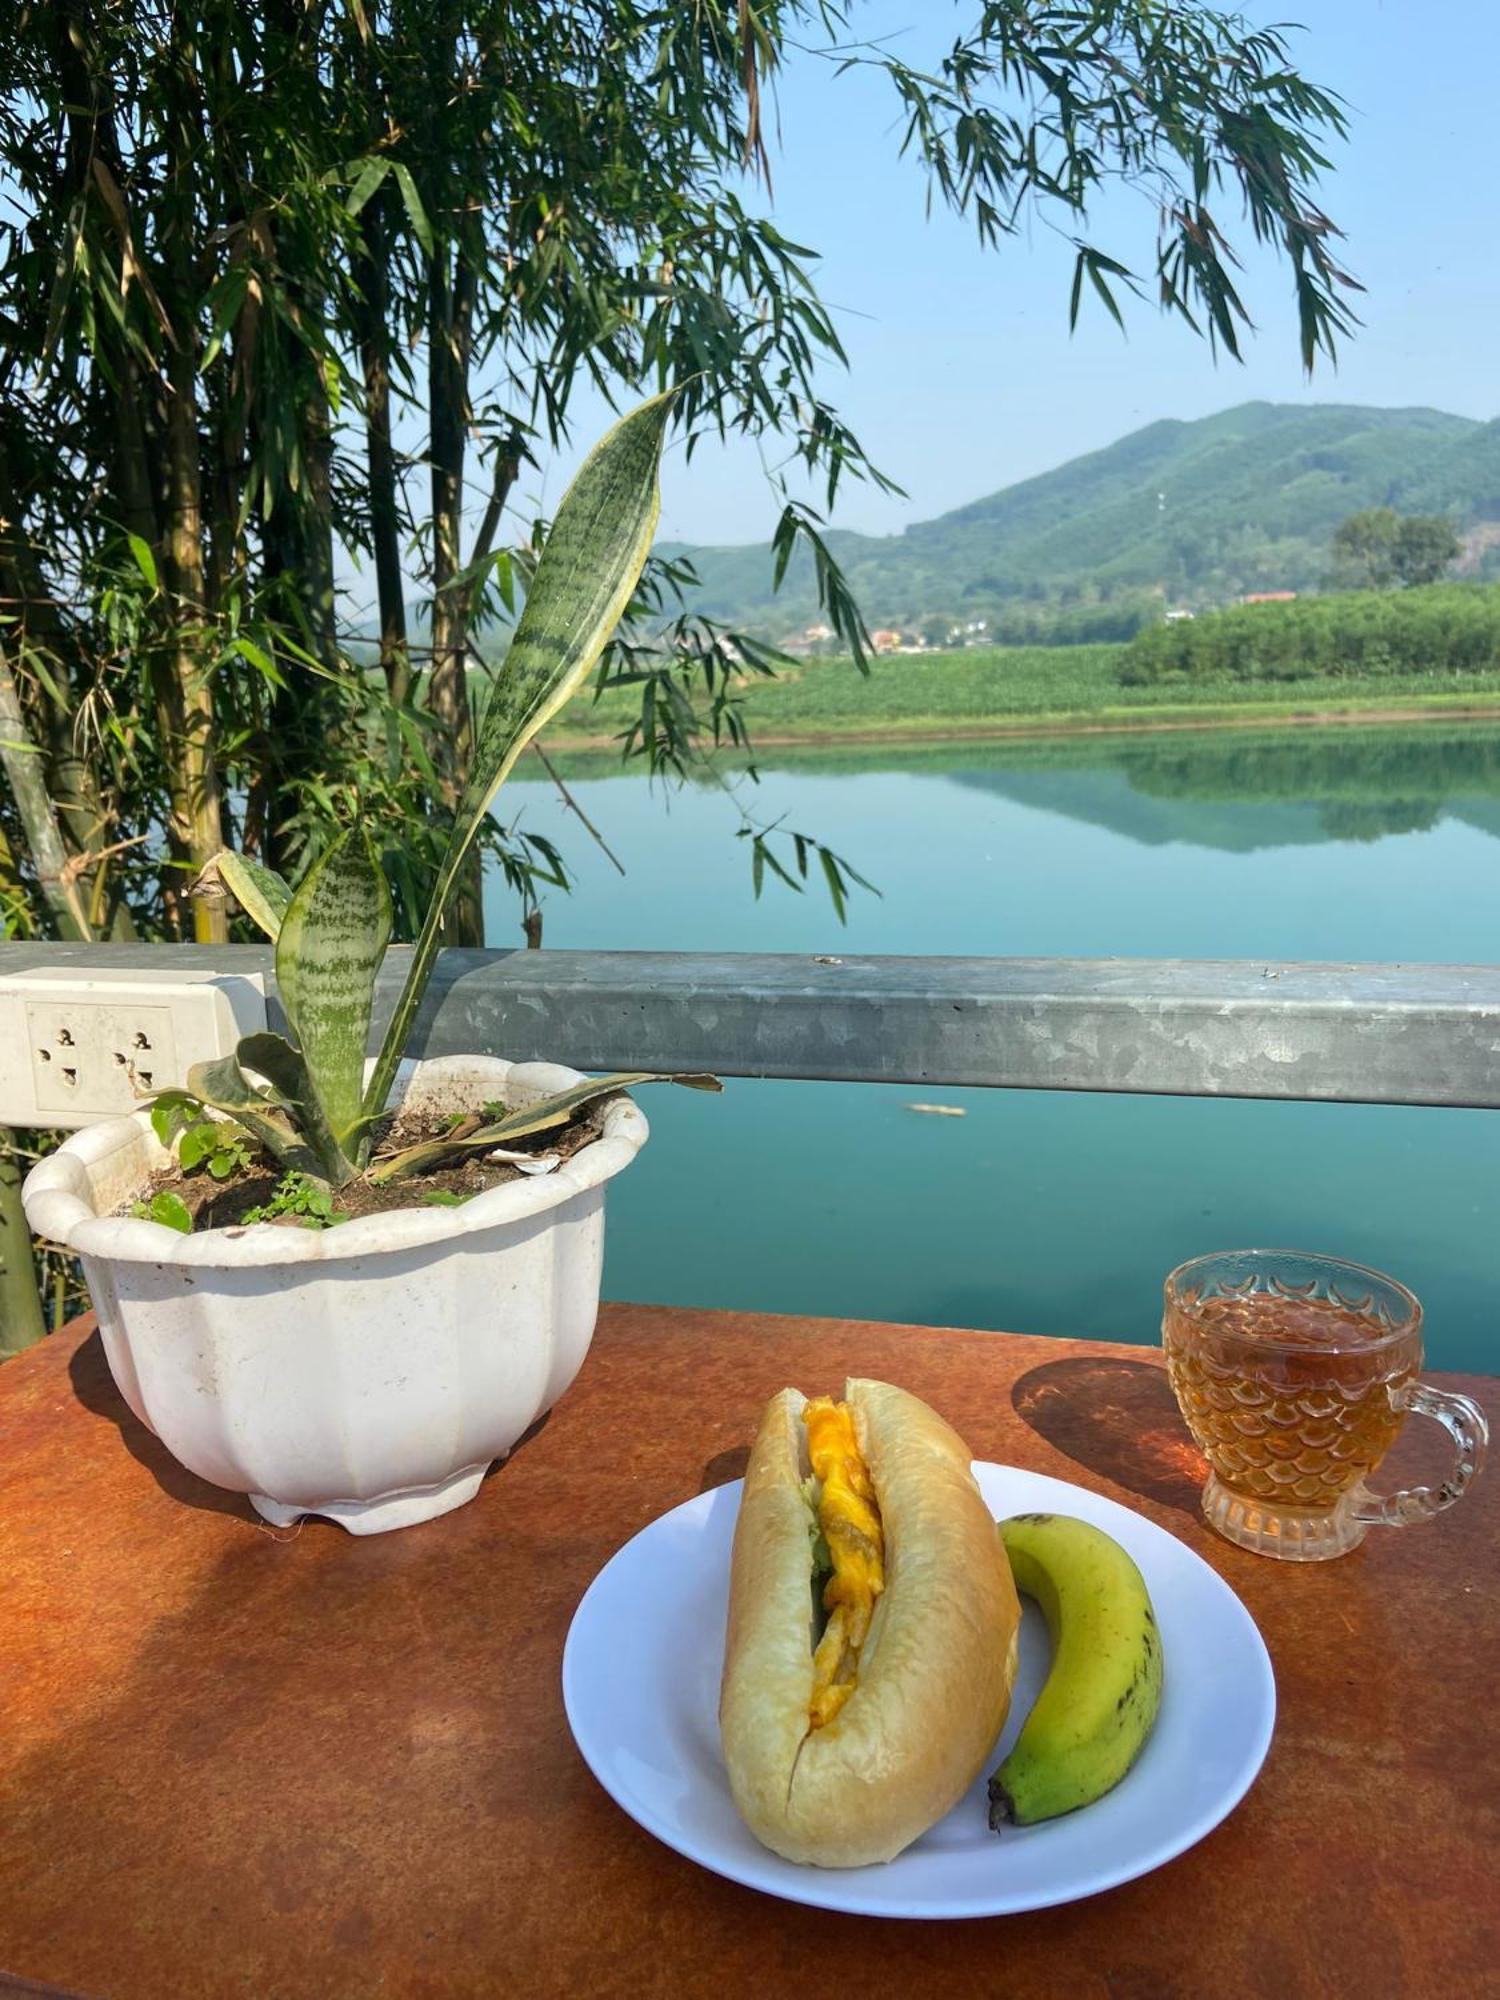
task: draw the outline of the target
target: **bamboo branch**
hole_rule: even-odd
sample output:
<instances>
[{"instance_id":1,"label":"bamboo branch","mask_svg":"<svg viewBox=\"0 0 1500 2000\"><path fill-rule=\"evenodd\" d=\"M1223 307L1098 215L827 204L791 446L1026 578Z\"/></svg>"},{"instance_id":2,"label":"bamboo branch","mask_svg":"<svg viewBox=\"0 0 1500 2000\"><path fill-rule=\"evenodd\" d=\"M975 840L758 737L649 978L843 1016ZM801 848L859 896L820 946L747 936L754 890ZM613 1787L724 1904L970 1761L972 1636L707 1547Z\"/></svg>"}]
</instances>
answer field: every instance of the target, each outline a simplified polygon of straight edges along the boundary
<instances>
[{"instance_id":1,"label":"bamboo branch","mask_svg":"<svg viewBox=\"0 0 1500 2000\"><path fill-rule=\"evenodd\" d=\"M512 435L506 449L497 452L490 493L466 566L470 579L464 592L463 613L465 644L473 622L481 587L480 567L491 554L505 505L519 475L522 450L520 440Z\"/></svg>"},{"instance_id":2,"label":"bamboo branch","mask_svg":"<svg viewBox=\"0 0 1500 2000\"><path fill-rule=\"evenodd\" d=\"M601 833L584 812L553 764L539 741L533 741L531 747L543 765L567 809L573 812L610 862L622 877L626 875L627 870L610 848Z\"/></svg>"}]
</instances>

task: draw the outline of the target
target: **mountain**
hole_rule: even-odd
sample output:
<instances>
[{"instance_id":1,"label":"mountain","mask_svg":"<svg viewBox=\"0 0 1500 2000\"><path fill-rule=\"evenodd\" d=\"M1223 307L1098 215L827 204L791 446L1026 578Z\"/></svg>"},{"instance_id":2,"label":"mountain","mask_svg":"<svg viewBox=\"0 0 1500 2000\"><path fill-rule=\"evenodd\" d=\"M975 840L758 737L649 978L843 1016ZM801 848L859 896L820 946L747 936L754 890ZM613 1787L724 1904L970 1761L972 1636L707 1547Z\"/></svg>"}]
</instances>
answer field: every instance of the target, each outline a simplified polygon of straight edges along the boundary
<instances>
[{"instance_id":1,"label":"mountain","mask_svg":"<svg viewBox=\"0 0 1500 2000\"><path fill-rule=\"evenodd\" d=\"M1248 591L1316 588L1326 575L1330 535L1346 514L1372 506L1450 514L1463 527L1500 522L1500 420L1486 423L1433 410L1251 402L1202 420L1157 422L1099 451L887 538L834 530L827 536L873 626L913 623L933 615L968 620L1019 605L1161 595L1192 607L1222 602ZM778 594L771 591L771 559L765 546L693 549L677 544L670 552L691 555L703 585L694 608L755 629L785 634L818 615L811 561L799 552Z\"/></svg>"}]
</instances>

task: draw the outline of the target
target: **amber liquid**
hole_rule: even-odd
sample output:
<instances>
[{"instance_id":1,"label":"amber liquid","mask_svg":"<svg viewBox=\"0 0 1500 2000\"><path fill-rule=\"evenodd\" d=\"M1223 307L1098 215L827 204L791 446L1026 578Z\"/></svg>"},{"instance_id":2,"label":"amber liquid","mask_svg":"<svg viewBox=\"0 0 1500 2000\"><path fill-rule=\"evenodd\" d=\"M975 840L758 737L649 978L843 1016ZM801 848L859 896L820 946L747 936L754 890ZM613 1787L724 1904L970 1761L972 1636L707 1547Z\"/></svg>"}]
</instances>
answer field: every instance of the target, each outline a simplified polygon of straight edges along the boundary
<instances>
[{"instance_id":1,"label":"amber liquid","mask_svg":"<svg viewBox=\"0 0 1500 2000\"><path fill-rule=\"evenodd\" d=\"M1388 1324L1327 1299L1282 1296L1273 1291L1200 1298L1190 1304L1169 1303L1163 1329L1169 1375L1180 1407L1196 1441L1224 1485L1248 1497L1282 1508L1328 1508L1384 1457L1400 1429L1404 1417L1392 1396L1422 1365L1419 1326L1394 1337Z\"/></svg>"}]
</instances>

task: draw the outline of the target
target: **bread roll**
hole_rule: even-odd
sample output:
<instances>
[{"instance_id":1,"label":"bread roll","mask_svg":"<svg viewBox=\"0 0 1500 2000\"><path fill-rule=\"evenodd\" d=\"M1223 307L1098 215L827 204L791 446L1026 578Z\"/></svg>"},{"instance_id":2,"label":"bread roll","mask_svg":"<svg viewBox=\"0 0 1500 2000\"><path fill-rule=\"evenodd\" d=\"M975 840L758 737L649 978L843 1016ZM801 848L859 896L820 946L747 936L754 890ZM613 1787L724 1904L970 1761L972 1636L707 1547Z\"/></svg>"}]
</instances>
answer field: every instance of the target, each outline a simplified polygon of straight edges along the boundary
<instances>
[{"instance_id":1,"label":"bread roll","mask_svg":"<svg viewBox=\"0 0 1500 2000\"><path fill-rule=\"evenodd\" d=\"M802 1393L789 1387L771 1400L751 1454L734 1541L720 1719L724 1755L735 1804L758 1839L790 1860L835 1868L888 1861L950 1810L985 1766L1005 1722L1015 1668L1019 1607L1007 1559L970 1468L969 1452L948 1425L919 1399L886 1383L851 1378L844 1393L880 1508L885 1545L885 1586L859 1659L856 1689L836 1717L818 1729L810 1726L814 1633L810 1518L801 1487L808 1473Z\"/></svg>"}]
</instances>

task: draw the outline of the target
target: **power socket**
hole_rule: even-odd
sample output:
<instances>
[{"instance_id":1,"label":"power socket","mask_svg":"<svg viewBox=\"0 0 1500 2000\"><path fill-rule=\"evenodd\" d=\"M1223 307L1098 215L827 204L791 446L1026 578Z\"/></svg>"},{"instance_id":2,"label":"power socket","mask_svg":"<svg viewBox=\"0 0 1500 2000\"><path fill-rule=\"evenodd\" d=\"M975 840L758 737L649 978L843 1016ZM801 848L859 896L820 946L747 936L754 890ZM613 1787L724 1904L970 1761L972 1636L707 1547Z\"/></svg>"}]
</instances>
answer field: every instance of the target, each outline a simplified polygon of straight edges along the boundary
<instances>
[{"instance_id":1,"label":"power socket","mask_svg":"<svg viewBox=\"0 0 1500 2000\"><path fill-rule=\"evenodd\" d=\"M76 1126L138 1109L152 1093L183 1082L191 1065L231 1052L242 1035L266 1028L265 984L259 975L199 973L176 969L160 972L103 969L30 970L0 978L0 1123L18 1126Z\"/></svg>"},{"instance_id":2,"label":"power socket","mask_svg":"<svg viewBox=\"0 0 1500 2000\"><path fill-rule=\"evenodd\" d=\"M39 1119L66 1119L81 1106L91 1115L135 1110L143 1097L178 1079L171 1006L28 1001L25 1006L28 1047L32 1056L34 1096Z\"/></svg>"}]
</instances>

